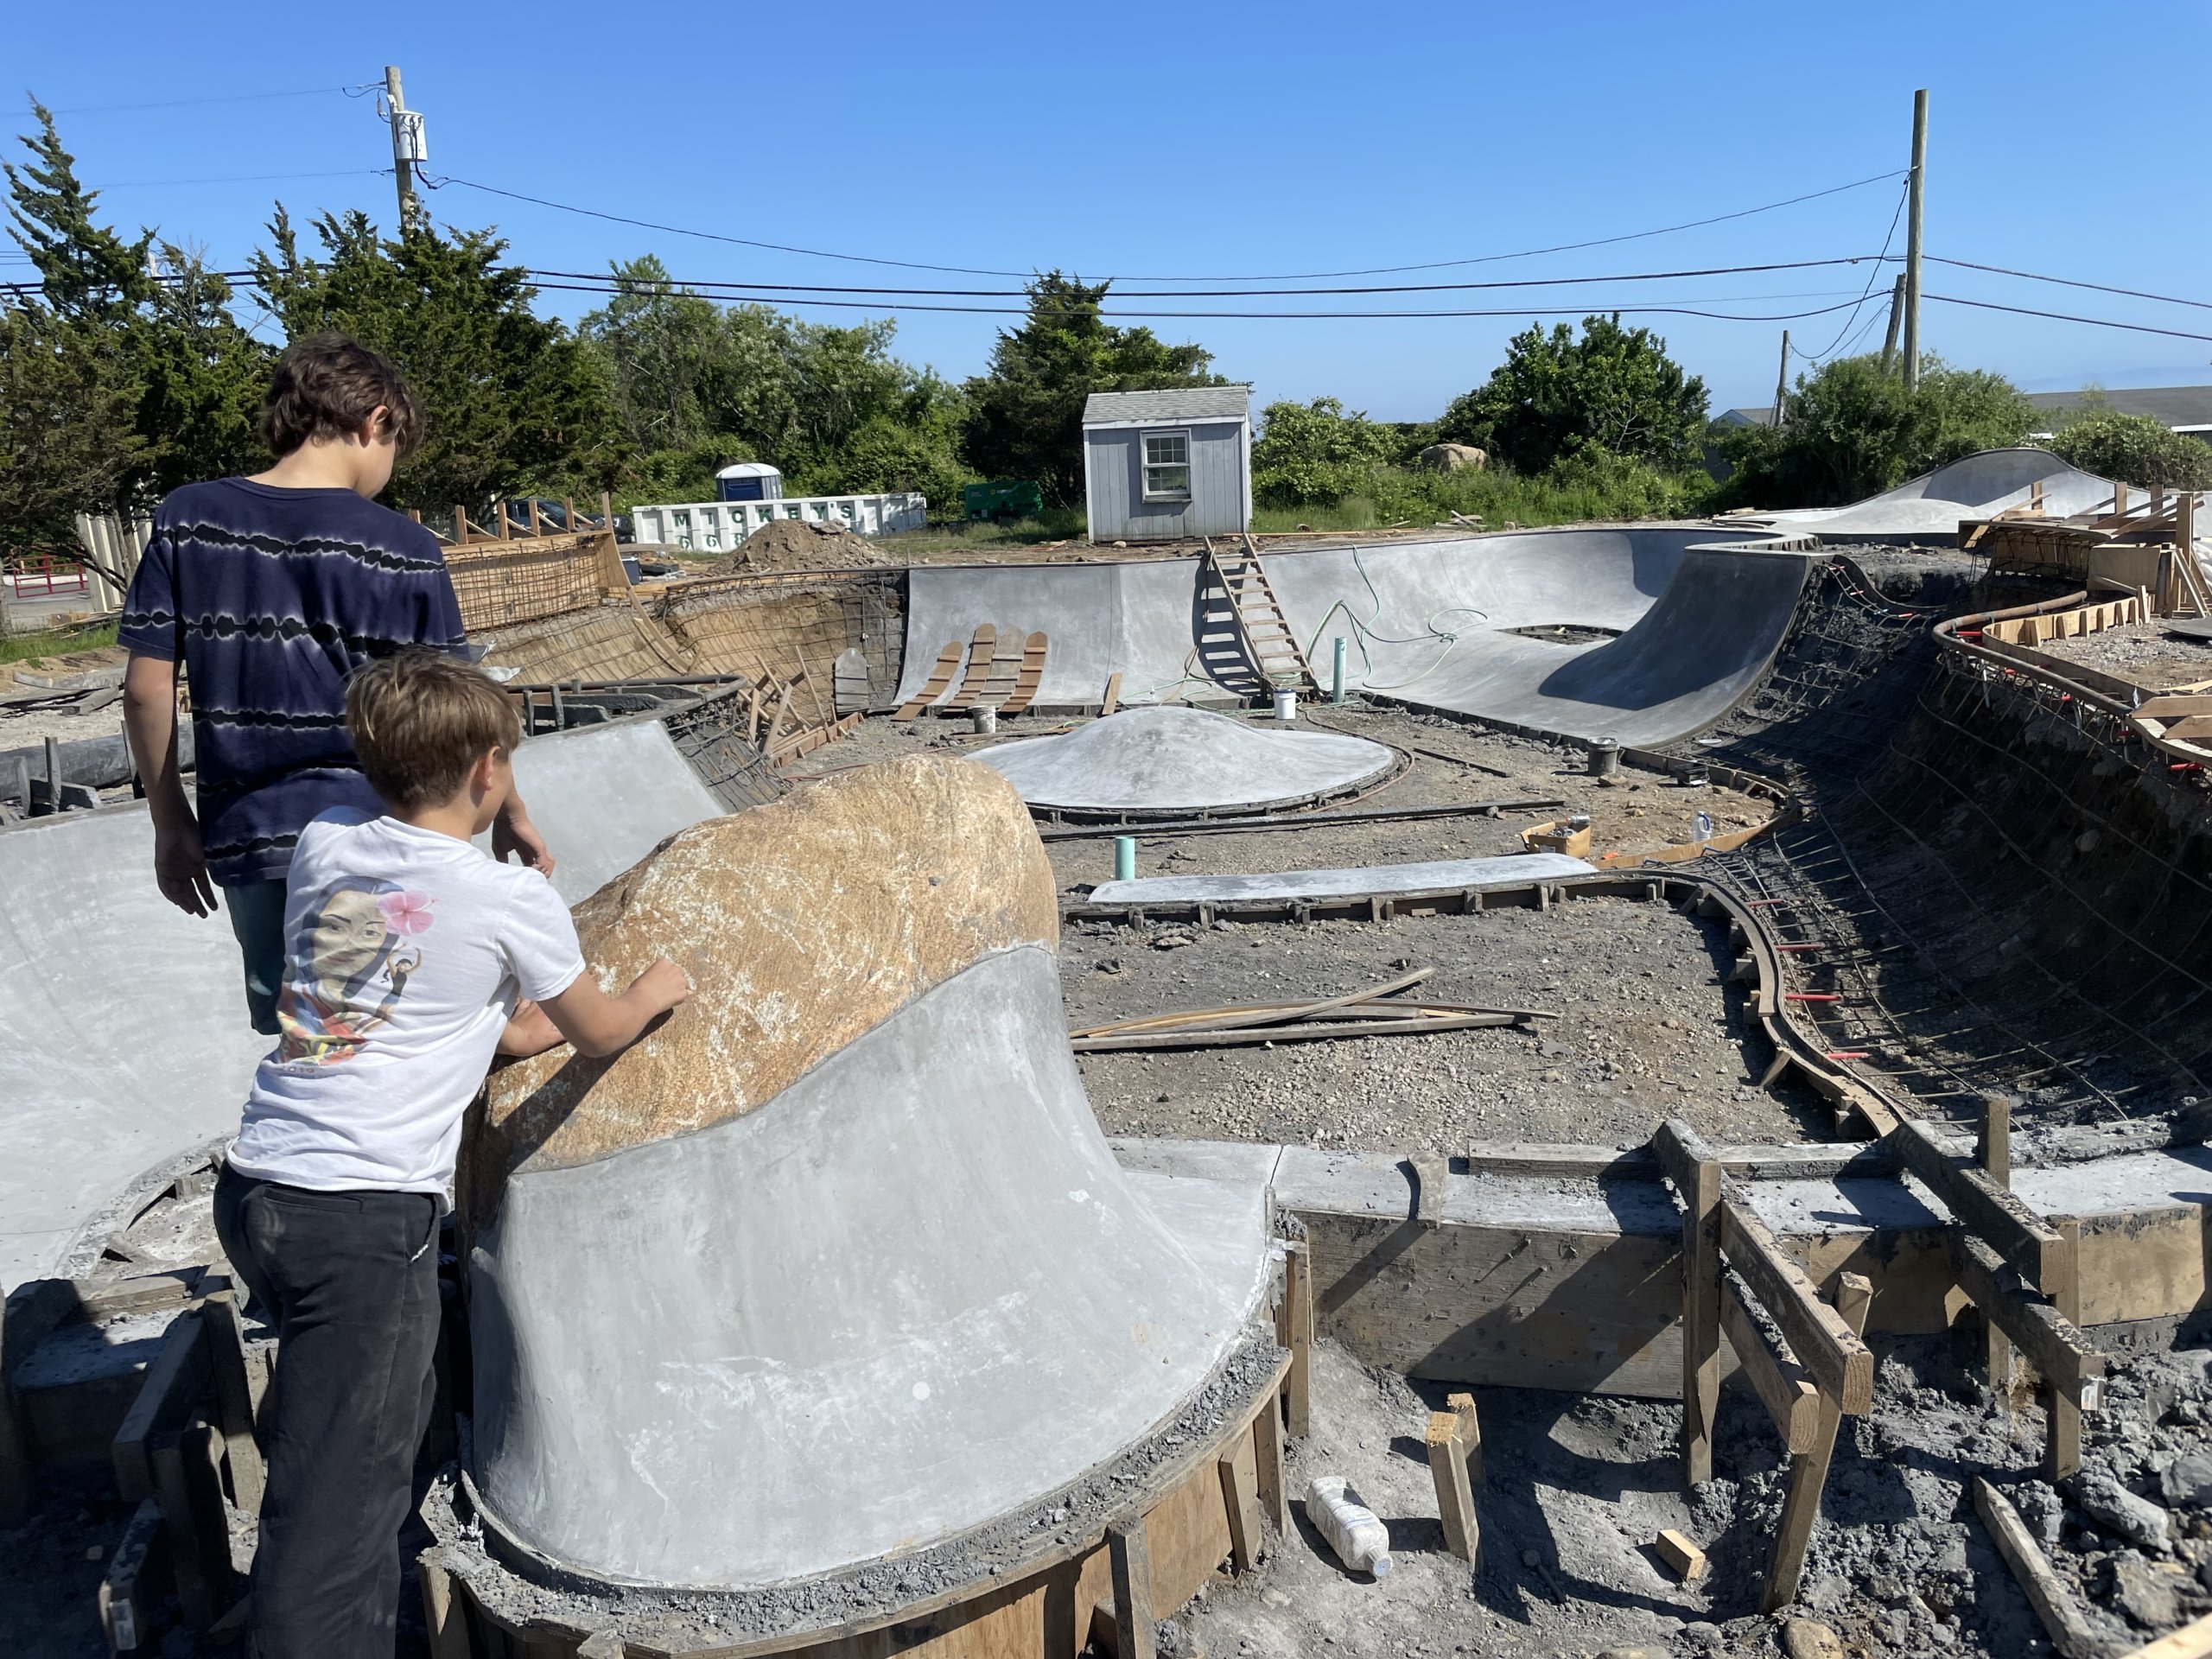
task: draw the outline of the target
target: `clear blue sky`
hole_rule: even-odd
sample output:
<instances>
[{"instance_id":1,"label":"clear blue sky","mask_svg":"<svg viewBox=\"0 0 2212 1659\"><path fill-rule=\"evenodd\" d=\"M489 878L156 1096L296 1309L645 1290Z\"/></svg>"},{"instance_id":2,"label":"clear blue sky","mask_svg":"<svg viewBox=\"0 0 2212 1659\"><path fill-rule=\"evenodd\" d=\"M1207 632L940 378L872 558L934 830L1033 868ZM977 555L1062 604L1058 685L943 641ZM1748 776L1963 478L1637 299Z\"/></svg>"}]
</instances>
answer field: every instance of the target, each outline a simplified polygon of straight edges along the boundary
<instances>
[{"instance_id":1,"label":"clear blue sky","mask_svg":"<svg viewBox=\"0 0 2212 1659\"><path fill-rule=\"evenodd\" d=\"M4 79L48 102L111 219L200 246L218 269L239 266L279 198L297 219L359 205L390 223L389 140L359 86L401 65L409 105L428 113L431 174L731 236L927 264L1113 276L1267 275L1470 259L1697 220L1904 168L1914 87L1931 89L1927 232L1929 253L2208 301L2202 79L2212 18L2202 0L2082 8L2045 3L1460 7L750 6L313 7L195 9L130 3L18 9L9 24ZM1441 321L1159 321L1163 335L1200 340L1262 400L1333 394L1382 419L1424 419L1486 376L1525 315ZM531 267L588 271L650 250L679 277L766 283L1003 288L1013 283L762 251L598 221L454 185L429 197L442 221L498 227ZM1885 240L1900 187L1892 180L1718 226L1580 251L1353 282L1469 281L1625 273L1874 254ZM2030 390L2212 382L2212 344L1929 303L1924 341L1955 362L2000 370ZM1741 314L1799 311L1853 299L1868 283L1866 264L1564 289L1311 300L1152 302L1154 308L1439 308L1683 302ZM1647 318L1723 407L1770 398L1782 327L1814 353L1836 340L1840 314L1791 322ZM1929 291L2212 334L2212 312L1934 266ZM980 370L1001 318L900 313L897 350L956 378ZM571 318L595 301L549 293L541 304ZM230 101L121 111L113 105L216 97Z\"/></svg>"}]
</instances>

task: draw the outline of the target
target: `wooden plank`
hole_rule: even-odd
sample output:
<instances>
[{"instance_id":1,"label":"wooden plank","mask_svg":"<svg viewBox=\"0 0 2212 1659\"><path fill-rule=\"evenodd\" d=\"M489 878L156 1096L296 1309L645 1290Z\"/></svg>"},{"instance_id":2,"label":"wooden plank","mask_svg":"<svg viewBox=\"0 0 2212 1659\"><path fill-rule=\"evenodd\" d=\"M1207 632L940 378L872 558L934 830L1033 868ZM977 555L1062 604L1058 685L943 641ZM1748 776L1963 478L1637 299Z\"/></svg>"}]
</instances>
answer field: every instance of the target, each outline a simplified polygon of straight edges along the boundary
<instances>
[{"instance_id":1,"label":"wooden plank","mask_svg":"<svg viewBox=\"0 0 2212 1659\"><path fill-rule=\"evenodd\" d=\"M81 1319L99 1322L119 1314L149 1312L169 1306L182 1306L201 1291L226 1287L229 1280L196 1267L176 1271L135 1277L96 1286L73 1281Z\"/></svg>"},{"instance_id":2,"label":"wooden plank","mask_svg":"<svg viewBox=\"0 0 2212 1659\"><path fill-rule=\"evenodd\" d=\"M1285 1281L1282 1333L1283 1344L1291 1351L1291 1363L1284 1390L1288 1433L1295 1439L1310 1433L1311 1384L1311 1352L1315 1330L1315 1322L1312 1262L1306 1241L1291 1241L1285 1244Z\"/></svg>"},{"instance_id":3,"label":"wooden plank","mask_svg":"<svg viewBox=\"0 0 2212 1659\"><path fill-rule=\"evenodd\" d=\"M1473 1413L1449 1410L1430 1414L1426 1438L1426 1449L1448 1553L1472 1565L1477 1560L1480 1536L1465 1447Z\"/></svg>"},{"instance_id":4,"label":"wooden plank","mask_svg":"<svg viewBox=\"0 0 2212 1659\"><path fill-rule=\"evenodd\" d=\"M1026 711L1033 701L1039 687L1046 665L1049 640L1045 632L1033 632L1027 637L1020 674L1012 694L1001 707L1000 712L1006 715L1018 715Z\"/></svg>"},{"instance_id":5,"label":"wooden plank","mask_svg":"<svg viewBox=\"0 0 2212 1659\"><path fill-rule=\"evenodd\" d=\"M1151 1570L1146 1522L1142 1516L1108 1527L1106 1536L1113 1592L1116 1659L1157 1659L1154 1616L1151 1596Z\"/></svg>"},{"instance_id":6,"label":"wooden plank","mask_svg":"<svg viewBox=\"0 0 2212 1659\"><path fill-rule=\"evenodd\" d=\"M1258 1493L1253 1439L1249 1434L1239 1434L1225 1454L1217 1459L1216 1465L1230 1535L1232 1558L1237 1572L1249 1572L1257 1566L1263 1546L1264 1537Z\"/></svg>"},{"instance_id":7,"label":"wooden plank","mask_svg":"<svg viewBox=\"0 0 2212 1659\"><path fill-rule=\"evenodd\" d=\"M1484 1482L1484 1467L1478 1417L1473 1395L1464 1392L1455 1392L1447 1395L1447 1408L1462 1417L1461 1449L1471 1484L1479 1487Z\"/></svg>"},{"instance_id":8,"label":"wooden plank","mask_svg":"<svg viewBox=\"0 0 2212 1659\"><path fill-rule=\"evenodd\" d=\"M435 1547L419 1554L416 1563L432 1659L475 1659L466 1611L454 1592L452 1578L440 1560L440 1550Z\"/></svg>"},{"instance_id":9,"label":"wooden plank","mask_svg":"<svg viewBox=\"0 0 2212 1659\"><path fill-rule=\"evenodd\" d=\"M201 1306L200 1319L207 1346L217 1414L226 1450L232 1493L238 1508L248 1515L258 1515L264 1481L264 1464L255 1435L255 1405L245 1351L243 1324L232 1292L226 1289L209 1296Z\"/></svg>"},{"instance_id":10,"label":"wooden plank","mask_svg":"<svg viewBox=\"0 0 2212 1659\"><path fill-rule=\"evenodd\" d=\"M2094 1408L2106 1359L2054 1306L2034 1299L2032 1289L1982 1240L1955 1231L1951 1236L1952 1263L1960 1287L1985 1317L2008 1336L2038 1373L2078 1406L2086 1403Z\"/></svg>"},{"instance_id":11,"label":"wooden plank","mask_svg":"<svg viewBox=\"0 0 2212 1659\"><path fill-rule=\"evenodd\" d=\"M2024 1592L2062 1659L2101 1659L2107 1649L2007 1498L1980 1475L1973 1477L1975 1506L1995 1545Z\"/></svg>"},{"instance_id":12,"label":"wooden plank","mask_svg":"<svg viewBox=\"0 0 2212 1659\"><path fill-rule=\"evenodd\" d=\"M892 718L899 721L911 721L949 687L961 661L963 648L957 639L943 647L927 680L916 694L894 712Z\"/></svg>"},{"instance_id":13,"label":"wooden plank","mask_svg":"<svg viewBox=\"0 0 2212 1659\"><path fill-rule=\"evenodd\" d=\"M170 1323L160 1350L147 1370L137 1398L113 1441L111 1456L123 1500L133 1503L156 1494L147 1443L154 1434L179 1427L210 1380L199 1311L188 1309Z\"/></svg>"},{"instance_id":14,"label":"wooden plank","mask_svg":"<svg viewBox=\"0 0 2212 1659\"><path fill-rule=\"evenodd\" d=\"M1789 1483L1763 1594L1763 1611L1773 1612L1794 1602L1801 1581L1805 1554L1818 1513L1843 1413L1840 1400L1824 1393L1818 1401L1817 1420L1811 1444L1792 1458ZM1861 1274L1841 1274L1836 1295L1837 1313L1855 1336L1863 1335L1872 1298L1872 1283Z\"/></svg>"},{"instance_id":15,"label":"wooden plank","mask_svg":"<svg viewBox=\"0 0 2212 1659\"><path fill-rule=\"evenodd\" d=\"M2009 1190L2011 1182L2010 1099L2003 1095L1986 1094L1980 1104L1975 1160L1993 1185ZM1986 1372L2000 1411L2009 1410L2012 1354L2011 1342L1996 1321L1986 1320L1984 1329Z\"/></svg>"},{"instance_id":16,"label":"wooden plank","mask_svg":"<svg viewBox=\"0 0 2212 1659\"><path fill-rule=\"evenodd\" d=\"M179 1596L188 1623L194 1630L205 1631L231 1605L232 1586L227 1522L224 1514L218 1459L219 1437L211 1427L199 1425L155 1434L147 1444L147 1456Z\"/></svg>"},{"instance_id":17,"label":"wooden plank","mask_svg":"<svg viewBox=\"0 0 2212 1659\"><path fill-rule=\"evenodd\" d=\"M2069 1478L2080 1470L2082 1459L2081 1427L2081 1398L2054 1383L2048 1390L2046 1403L2046 1445L2044 1465L2046 1478L2055 1483ZM2081 1310L2078 1268L2082 1227L2078 1218L2069 1218L2057 1224L2066 1257L2060 1290L2047 1291L2057 1313L2069 1325L2078 1327Z\"/></svg>"},{"instance_id":18,"label":"wooden plank","mask_svg":"<svg viewBox=\"0 0 2212 1659\"><path fill-rule=\"evenodd\" d=\"M1775 1352L1742 1299L1741 1282L1732 1274L1723 1278L1720 1298L1720 1324L1742 1370L1793 1455L1808 1450L1812 1445L1821 1393L1807 1373L1789 1357Z\"/></svg>"},{"instance_id":19,"label":"wooden plank","mask_svg":"<svg viewBox=\"0 0 2212 1659\"><path fill-rule=\"evenodd\" d=\"M1109 715L1116 711L1123 676L1119 670L1110 673L1103 693L1100 717Z\"/></svg>"},{"instance_id":20,"label":"wooden plank","mask_svg":"<svg viewBox=\"0 0 2212 1659\"><path fill-rule=\"evenodd\" d=\"M2121 1659L2212 1659L2212 1615L2208 1615L2123 1656Z\"/></svg>"},{"instance_id":21,"label":"wooden plank","mask_svg":"<svg viewBox=\"0 0 2212 1659\"><path fill-rule=\"evenodd\" d=\"M1705 1577L1708 1564L1706 1553L1684 1534L1675 1529L1661 1530L1655 1539L1653 1546L1669 1569L1684 1583L1694 1583Z\"/></svg>"},{"instance_id":22,"label":"wooden plank","mask_svg":"<svg viewBox=\"0 0 2212 1659\"><path fill-rule=\"evenodd\" d=\"M1290 1529L1285 1440L1280 1395L1270 1395L1255 1418L1251 1433L1255 1452L1256 1492L1263 1511L1278 1536L1287 1536Z\"/></svg>"},{"instance_id":23,"label":"wooden plank","mask_svg":"<svg viewBox=\"0 0 2212 1659\"><path fill-rule=\"evenodd\" d=\"M1929 1186L1959 1220L1996 1248L2001 1255L2045 1294L2056 1299L2064 1288L2072 1258L2058 1232L2013 1194L1993 1184L1983 1173L1956 1162L1950 1148L1925 1122L1903 1122L1887 1139L1904 1166Z\"/></svg>"},{"instance_id":24,"label":"wooden plank","mask_svg":"<svg viewBox=\"0 0 2212 1659\"><path fill-rule=\"evenodd\" d=\"M107 1568L98 1592L98 1611L110 1648L118 1654L139 1651L148 1637L157 1637L163 1625L159 1613L164 1596L163 1580L168 1565L161 1508L154 1499L141 1501Z\"/></svg>"},{"instance_id":25,"label":"wooden plank","mask_svg":"<svg viewBox=\"0 0 2212 1659\"><path fill-rule=\"evenodd\" d=\"M1684 1208L1682 1228L1682 1421L1681 1445L1685 1484L1694 1488L1711 1478L1713 1437L1720 1377L1719 1340L1719 1202L1723 1174L1710 1149L1688 1124L1675 1119L1662 1124L1653 1144Z\"/></svg>"},{"instance_id":26,"label":"wooden plank","mask_svg":"<svg viewBox=\"0 0 2212 1659\"><path fill-rule=\"evenodd\" d=\"M0 1526L18 1524L29 1514L32 1487L33 1439L12 1380L16 1367L54 1331L76 1313L79 1299L67 1281L37 1280L20 1285L8 1294L0 1319Z\"/></svg>"},{"instance_id":27,"label":"wooden plank","mask_svg":"<svg viewBox=\"0 0 2212 1659\"><path fill-rule=\"evenodd\" d=\"M1725 1187L1721 1205L1721 1246L1726 1259L1741 1274L1789 1344L1797 1362L1808 1370L1822 1390L1839 1396L1846 1414L1863 1414L1872 1408L1873 1365L1872 1352L1817 1293L1803 1271L1741 1197Z\"/></svg>"},{"instance_id":28,"label":"wooden plank","mask_svg":"<svg viewBox=\"0 0 2212 1659\"><path fill-rule=\"evenodd\" d=\"M976 626L969 645L967 664L957 691L942 706L942 712L963 712L974 704L987 683L995 662L996 630L994 625L986 622Z\"/></svg>"}]
</instances>

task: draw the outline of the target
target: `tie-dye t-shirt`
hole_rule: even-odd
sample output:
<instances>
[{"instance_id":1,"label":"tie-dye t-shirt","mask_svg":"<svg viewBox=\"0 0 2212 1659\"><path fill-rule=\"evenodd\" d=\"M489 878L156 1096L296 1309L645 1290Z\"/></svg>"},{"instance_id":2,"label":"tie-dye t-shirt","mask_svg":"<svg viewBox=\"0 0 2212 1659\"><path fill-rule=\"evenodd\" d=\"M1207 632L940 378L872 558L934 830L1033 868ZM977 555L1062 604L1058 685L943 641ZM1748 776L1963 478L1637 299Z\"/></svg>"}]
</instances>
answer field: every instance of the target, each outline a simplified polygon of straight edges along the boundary
<instances>
[{"instance_id":1,"label":"tie-dye t-shirt","mask_svg":"<svg viewBox=\"0 0 2212 1659\"><path fill-rule=\"evenodd\" d=\"M165 499L127 597L118 641L133 654L179 662L189 689L196 760L197 807L209 870L221 886L284 877L301 828L326 809L349 805L374 814L382 808L360 771L342 721L346 681L366 661L411 644L457 650L465 638L457 602L437 539L422 526L346 489L287 489L235 478L185 486Z\"/></svg>"}]
</instances>

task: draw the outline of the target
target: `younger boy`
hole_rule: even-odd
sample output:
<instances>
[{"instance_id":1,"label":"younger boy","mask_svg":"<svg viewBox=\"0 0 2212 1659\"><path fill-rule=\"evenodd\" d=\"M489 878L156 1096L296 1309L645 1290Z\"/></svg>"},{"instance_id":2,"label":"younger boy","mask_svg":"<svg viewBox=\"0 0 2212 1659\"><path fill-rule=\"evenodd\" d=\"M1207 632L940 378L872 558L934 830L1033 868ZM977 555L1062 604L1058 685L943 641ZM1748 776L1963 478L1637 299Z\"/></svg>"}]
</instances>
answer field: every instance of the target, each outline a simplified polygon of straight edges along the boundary
<instances>
[{"instance_id":1,"label":"younger boy","mask_svg":"<svg viewBox=\"0 0 2212 1659\"><path fill-rule=\"evenodd\" d=\"M285 871L302 828L323 810L347 804L375 813L378 803L347 743L342 719L346 679L365 662L413 644L459 652L464 638L457 600L435 537L374 500L423 430L415 401L392 365L340 334L318 334L294 343L281 357L262 411L262 432L276 460L265 473L187 486L163 500L125 604L118 641L130 653L124 686L124 726L154 819L156 879L166 898L195 917L212 913L219 886L244 956L249 1015L256 1030L275 1036ZM493 836L497 855L515 852L548 875L554 864L518 798L511 795ZM177 677L181 664L190 679L196 755L197 812L181 785L175 751Z\"/></svg>"},{"instance_id":2,"label":"younger boy","mask_svg":"<svg viewBox=\"0 0 2212 1659\"><path fill-rule=\"evenodd\" d=\"M608 997L587 970L569 913L542 874L490 859L472 845L511 798L518 722L510 701L486 677L452 657L417 649L377 661L353 675L345 699L346 730L384 813L339 809L308 823L293 849L283 916L282 1040L260 1065L213 1199L218 1230L228 1258L276 1327L279 1344L264 1426L268 1471L253 1580L254 1651L263 1659L390 1659L401 1576L396 1541L409 1503L413 1459L429 1420L439 1312L436 1239L462 1123L494 1052L534 1053L565 1038L587 1056L614 1054L689 994L683 972L661 957L619 997Z\"/></svg>"}]
</instances>

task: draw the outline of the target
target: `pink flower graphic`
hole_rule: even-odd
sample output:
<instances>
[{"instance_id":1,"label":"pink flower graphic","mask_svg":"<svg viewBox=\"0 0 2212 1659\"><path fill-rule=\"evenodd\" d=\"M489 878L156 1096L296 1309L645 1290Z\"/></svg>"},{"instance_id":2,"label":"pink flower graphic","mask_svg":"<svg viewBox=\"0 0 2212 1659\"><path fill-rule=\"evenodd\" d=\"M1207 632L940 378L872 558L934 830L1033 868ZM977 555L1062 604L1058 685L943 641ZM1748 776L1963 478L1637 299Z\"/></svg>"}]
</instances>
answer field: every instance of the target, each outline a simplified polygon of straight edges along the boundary
<instances>
[{"instance_id":1,"label":"pink flower graphic","mask_svg":"<svg viewBox=\"0 0 2212 1659\"><path fill-rule=\"evenodd\" d=\"M378 900L379 908L391 931L404 937L410 937L426 931L432 924L431 908L433 901L430 896L416 892L409 891L385 894Z\"/></svg>"}]
</instances>

